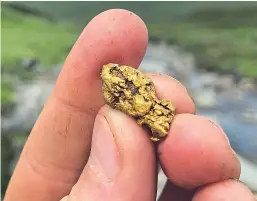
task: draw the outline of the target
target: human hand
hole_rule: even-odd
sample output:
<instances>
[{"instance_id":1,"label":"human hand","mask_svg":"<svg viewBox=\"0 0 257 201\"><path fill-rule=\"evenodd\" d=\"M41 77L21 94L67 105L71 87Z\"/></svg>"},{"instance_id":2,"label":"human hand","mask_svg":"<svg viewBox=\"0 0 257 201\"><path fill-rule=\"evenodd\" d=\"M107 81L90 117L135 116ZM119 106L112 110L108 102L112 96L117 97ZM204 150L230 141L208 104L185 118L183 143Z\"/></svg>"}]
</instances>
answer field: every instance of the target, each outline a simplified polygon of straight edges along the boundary
<instances>
[{"instance_id":1,"label":"human hand","mask_svg":"<svg viewBox=\"0 0 257 201\"><path fill-rule=\"evenodd\" d=\"M171 126L168 137L157 146L157 158L155 148L146 132L130 117L109 107L104 105L101 89L100 71L102 65L111 62L138 67L147 49L147 30L142 20L130 12L122 10L109 10L95 17L84 30L66 60L55 87L36 123L26 143L6 193L5 201L44 201L49 200L88 201L132 201L136 200L145 201L155 200L156 190L157 160L161 163L163 169L169 180L161 196L159 201L215 201L219 200L248 201L253 201L254 198L249 189L234 179L238 179L240 174L240 164L224 133L219 127L202 117L195 115L195 107L184 86L174 79L164 75L154 74L147 74L155 84L158 97L162 99L170 99L177 107L177 114Z\"/></svg>"}]
</instances>

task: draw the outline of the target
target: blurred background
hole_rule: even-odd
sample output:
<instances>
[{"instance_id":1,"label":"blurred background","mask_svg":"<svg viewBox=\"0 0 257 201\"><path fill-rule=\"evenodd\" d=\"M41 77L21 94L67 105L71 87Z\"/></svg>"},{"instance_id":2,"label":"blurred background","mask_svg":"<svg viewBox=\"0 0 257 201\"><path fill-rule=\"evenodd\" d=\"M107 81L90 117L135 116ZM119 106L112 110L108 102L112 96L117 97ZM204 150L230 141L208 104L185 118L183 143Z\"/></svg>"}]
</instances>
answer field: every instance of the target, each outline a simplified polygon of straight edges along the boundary
<instances>
[{"instance_id":1,"label":"blurred background","mask_svg":"<svg viewBox=\"0 0 257 201\"><path fill-rule=\"evenodd\" d=\"M257 193L257 2L1 2L1 35L2 39L1 70L1 109L2 183L2 193L3 195L17 160L28 135L33 125L54 85L64 60L82 30L93 17L106 9L115 8L123 8L131 10L144 20L149 30L149 46L145 57L140 67L142 71L147 71L165 73L174 77L186 85L197 106L197 113L207 117L222 126L229 138L231 145L238 154L242 163L242 175L240 180L248 185L253 192ZM165 182L165 177L161 174L159 182L161 188Z\"/></svg>"}]
</instances>

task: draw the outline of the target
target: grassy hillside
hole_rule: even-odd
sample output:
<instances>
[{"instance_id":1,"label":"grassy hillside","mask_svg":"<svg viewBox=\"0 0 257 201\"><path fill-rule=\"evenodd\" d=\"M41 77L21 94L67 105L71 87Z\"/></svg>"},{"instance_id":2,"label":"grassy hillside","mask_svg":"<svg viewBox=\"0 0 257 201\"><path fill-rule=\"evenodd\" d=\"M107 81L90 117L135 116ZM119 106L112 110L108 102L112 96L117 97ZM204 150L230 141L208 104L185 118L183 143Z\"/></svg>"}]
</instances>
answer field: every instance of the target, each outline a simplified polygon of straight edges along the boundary
<instances>
[{"instance_id":1,"label":"grassy hillside","mask_svg":"<svg viewBox=\"0 0 257 201\"><path fill-rule=\"evenodd\" d=\"M41 17L37 17L25 14L6 6L2 6L1 21L1 50L1 59L2 73L3 75L7 73L18 76L23 79L26 79L35 75L35 73L26 72L16 63L20 60L26 58L39 60L42 65L47 67L57 63L62 63L69 49L76 39L79 33L75 33L74 28L62 23L55 23ZM13 103L15 97L13 91L13 83L5 79L5 76L2 76L1 85L1 96L2 112L9 110L9 106Z\"/></svg>"},{"instance_id":2,"label":"grassy hillside","mask_svg":"<svg viewBox=\"0 0 257 201\"><path fill-rule=\"evenodd\" d=\"M189 24L184 23L182 24L175 24L171 27L159 24L157 25L149 25L153 35L166 39L172 43L176 43L188 50L194 53L197 59L199 67L224 73L229 73L234 65L236 66L239 72L245 76L257 78L257 28L253 27L241 27L229 29L211 28L203 27L199 25Z\"/></svg>"},{"instance_id":3,"label":"grassy hillside","mask_svg":"<svg viewBox=\"0 0 257 201\"><path fill-rule=\"evenodd\" d=\"M178 44L196 55L199 67L205 68L223 73L229 73L232 66L237 66L239 72L246 76L250 77L257 78L257 2L64 2L23 2L22 4L34 9L38 9L49 14L56 20L67 20L71 22L76 22L76 25L81 29L96 15L102 11L112 8L123 8L131 10L143 18L149 28L150 38L155 40L164 39L172 43Z\"/></svg>"},{"instance_id":4,"label":"grassy hillside","mask_svg":"<svg viewBox=\"0 0 257 201\"><path fill-rule=\"evenodd\" d=\"M215 19L220 19L224 16L216 15L223 11L228 12L228 16L232 12L234 12L243 9L249 9L257 6L257 2L131 2L127 1L97 2L61 2L44 2L21 2L21 4L29 7L34 8L49 14L55 19L62 19L69 20L74 22L75 21L79 24L85 25L90 19L99 13L107 9L116 8L122 8L130 10L136 13L141 16L146 23L166 23L172 20L176 19L181 20L186 19L197 13L200 14L195 16L200 20L206 19L206 15L204 16L202 15L205 11L211 17L215 17ZM210 10L214 10L214 13L210 13Z\"/></svg>"},{"instance_id":5,"label":"grassy hillside","mask_svg":"<svg viewBox=\"0 0 257 201\"><path fill-rule=\"evenodd\" d=\"M46 64L50 64L62 62L68 49L73 43L77 37L78 33L74 34L74 30L66 24L61 23L51 22L46 19L32 16L19 12L8 7L3 7L2 10L2 63L5 68L10 67L15 65L16 61L22 58L34 58L39 59L41 63Z\"/></svg>"}]
</instances>

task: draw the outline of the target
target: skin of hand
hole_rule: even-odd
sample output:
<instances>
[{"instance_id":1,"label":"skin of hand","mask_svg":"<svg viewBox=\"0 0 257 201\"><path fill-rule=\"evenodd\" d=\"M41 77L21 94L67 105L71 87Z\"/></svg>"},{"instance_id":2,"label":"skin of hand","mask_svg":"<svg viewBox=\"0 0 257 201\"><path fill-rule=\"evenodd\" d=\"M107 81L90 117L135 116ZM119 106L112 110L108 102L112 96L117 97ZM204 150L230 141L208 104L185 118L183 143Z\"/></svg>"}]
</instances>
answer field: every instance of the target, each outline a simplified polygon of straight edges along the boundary
<instances>
[{"instance_id":1,"label":"skin of hand","mask_svg":"<svg viewBox=\"0 0 257 201\"><path fill-rule=\"evenodd\" d=\"M5 201L57 201L61 200L76 201L132 201L136 200L145 201L152 201L156 199L156 191L157 157L169 181L166 185L159 201L231 201L254 201L255 199L249 189L237 180L240 175L240 163L231 147L227 138L221 128L203 117L195 115L195 106L184 86L174 79L165 75L155 74L147 74L153 81L156 87L158 97L162 99L169 99L176 105L177 114L171 126L168 137L155 148L147 133L130 117L105 105L102 96L100 74L102 64L113 62L138 67L146 51L148 40L148 33L145 25L139 17L129 11L118 9L112 9L104 12L95 17L85 28L72 49L65 62L54 89L44 107L25 145L6 192Z\"/></svg>"}]
</instances>

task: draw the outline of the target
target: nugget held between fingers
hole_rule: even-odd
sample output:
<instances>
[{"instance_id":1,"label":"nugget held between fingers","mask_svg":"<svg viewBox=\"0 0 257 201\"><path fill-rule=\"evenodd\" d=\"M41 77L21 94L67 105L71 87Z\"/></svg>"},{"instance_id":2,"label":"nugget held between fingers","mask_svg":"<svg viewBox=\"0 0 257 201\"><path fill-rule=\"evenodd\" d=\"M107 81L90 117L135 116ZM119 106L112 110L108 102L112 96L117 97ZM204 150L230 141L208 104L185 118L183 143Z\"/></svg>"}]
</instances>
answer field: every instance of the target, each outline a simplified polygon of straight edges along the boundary
<instances>
[{"instance_id":1,"label":"nugget held between fingers","mask_svg":"<svg viewBox=\"0 0 257 201\"><path fill-rule=\"evenodd\" d=\"M141 72L129 66L115 64L109 63L111 64L104 65L101 73L101 77L103 81L103 92L104 98L107 104L113 108L121 111L133 117L137 120L138 124L147 127L151 130L152 134L151 140L158 141L167 135L173 118L175 115L175 108L171 101L165 100L159 100L156 95L155 88L153 82L148 78Z\"/></svg>"}]
</instances>

